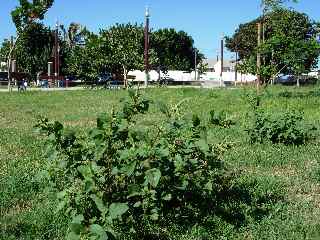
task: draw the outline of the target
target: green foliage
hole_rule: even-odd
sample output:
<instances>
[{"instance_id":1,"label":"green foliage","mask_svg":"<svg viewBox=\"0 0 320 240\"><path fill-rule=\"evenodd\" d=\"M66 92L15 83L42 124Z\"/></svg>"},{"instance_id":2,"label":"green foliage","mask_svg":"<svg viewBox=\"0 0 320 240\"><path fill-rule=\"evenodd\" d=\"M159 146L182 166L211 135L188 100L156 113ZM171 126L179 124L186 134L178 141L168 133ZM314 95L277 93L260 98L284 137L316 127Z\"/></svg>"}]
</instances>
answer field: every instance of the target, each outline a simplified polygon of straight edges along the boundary
<instances>
[{"instance_id":1,"label":"green foliage","mask_svg":"<svg viewBox=\"0 0 320 240\"><path fill-rule=\"evenodd\" d=\"M294 91L296 92L288 91L284 91L279 93L278 95L279 97L288 98L303 98L316 97L320 97L320 90L319 88L306 92L302 92Z\"/></svg>"},{"instance_id":2,"label":"green foliage","mask_svg":"<svg viewBox=\"0 0 320 240\"><path fill-rule=\"evenodd\" d=\"M7 57L8 57L10 50L10 40L6 39L2 42L2 46L0 48L0 57L1 61L6 61Z\"/></svg>"},{"instance_id":3,"label":"green foliage","mask_svg":"<svg viewBox=\"0 0 320 240\"><path fill-rule=\"evenodd\" d=\"M143 47L144 31L142 26L137 24L133 25L129 23L127 24L117 24L113 26L106 31L101 31L101 37L109 43L111 51L111 68L119 70L125 75L124 78L126 78L127 72L133 69L143 69L143 53L144 49Z\"/></svg>"},{"instance_id":4,"label":"green foliage","mask_svg":"<svg viewBox=\"0 0 320 240\"><path fill-rule=\"evenodd\" d=\"M80 78L85 80L92 81L98 78L99 73L104 72L110 72L114 73L118 76L122 75L125 80L130 70L143 70L144 66L143 62L144 56L144 30L141 25L133 24L127 24L117 24L107 29L101 30L98 35L88 32L84 35L85 41L85 46L76 46L72 49L68 49L69 53L65 63L67 72ZM149 60L151 68L162 71L173 70L182 70L189 71L194 68L194 56L196 50L197 52L197 61L201 62L203 56L199 51L194 49L194 42L192 38L183 31L178 32L173 29L161 29L150 34L150 43ZM64 29L65 35L68 35Z\"/></svg>"},{"instance_id":5,"label":"green foliage","mask_svg":"<svg viewBox=\"0 0 320 240\"><path fill-rule=\"evenodd\" d=\"M320 47L315 38L318 32L317 23L313 21L305 14L297 12L293 10L279 9L269 12L263 17L258 18L246 24L241 24L232 37L226 37L226 47L232 51L237 51L242 62L239 67L240 71L257 74L256 61L256 56L258 51L260 52L263 60L260 74L267 80L272 78L279 73L289 74L300 74L308 72L317 63L317 59L320 53ZM265 40L259 49L257 46L257 22L264 22L264 36Z\"/></svg>"},{"instance_id":6,"label":"green foliage","mask_svg":"<svg viewBox=\"0 0 320 240\"><path fill-rule=\"evenodd\" d=\"M237 125L229 129L214 127L208 128L208 142L218 143L226 139L232 139L232 149L223 153L223 159L228 169L239 170L241 176L228 183L225 189L218 192L219 200L215 200L217 210L207 216L178 218L160 224L156 221L147 222L142 226L151 230L143 236L137 236L129 231L117 238L122 240L147 239L195 240L204 239L296 239L319 239L319 215L318 182L309 176L318 166L320 146L317 140L299 146L279 144L250 144L247 140L247 133L243 130L248 122L248 105L243 96L249 92L255 93L255 89L246 87L232 90L224 89L148 89L145 93L149 99L161 99L171 106L185 99L190 99L179 107L181 118L187 111L200 115L202 120L208 117L208 108L218 111L227 110L237 119ZM70 128L76 130L76 135L80 137L87 129L91 129L95 124L97 112L108 111L110 116L112 106L119 110L123 106L120 100L127 95L126 91L82 91L64 92L30 92L22 96L15 93L2 93L2 100L5 104L0 105L0 176L0 240L17 239L65 239L65 234L72 219L64 217L63 211L55 214L59 201L55 200L55 195L47 191L49 184L41 175L47 164L54 164L55 160L48 160L42 153L46 148L42 138L33 134L32 129L36 117L40 114L59 121L65 126L65 133L70 132ZM281 86L270 86L267 94L262 95L262 106L271 114L282 112L286 105L293 106L297 109L303 109L305 119L311 122L317 122L320 116L318 109L319 97L308 92L317 92L317 88L309 86L299 89ZM138 126L144 128L151 124L161 126L165 117L160 113L158 108L152 104L147 114L136 116ZM292 92L292 97L284 98L278 96L283 91ZM93 226L91 230L99 232L99 227ZM176 113L169 106L170 114ZM296 93L304 94L304 97L298 97ZM252 97L252 103L256 104L256 99ZM60 190L65 182L61 181ZM115 231L121 232L118 226Z\"/></svg>"},{"instance_id":7,"label":"green foliage","mask_svg":"<svg viewBox=\"0 0 320 240\"><path fill-rule=\"evenodd\" d=\"M199 217L208 213L214 204L216 193L221 189L225 170L213 145L207 143L206 136L206 128L202 126L199 118L195 115L191 121L177 118L174 114L159 126L141 127L137 120L140 114L147 114L149 107L149 100L142 98L139 92L129 91L131 102L124 102L121 112L114 112L109 116L102 116L97 119L97 127L90 130L88 134L83 136L73 132L66 132L61 124L57 122L51 123L46 119L40 121L36 127L46 132L51 149L51 158L55 162L49 171L51 179L60 192L58 196L60 200L59 209L64 210L73 219L70 226L71 231L69 236L92 235L91 229L98 230L101 236L107 234L113 235L117 225L123 230L127 229L138 234L144 234L149 231L144 222L149 221L158 223L171 217L180 219L188 216ZM164 104L161 109L165 113L171 112Z\"/></svg>"},{"instance_id":8,"label":"green foliage","mask_svg":"<svg viewBox=\"0 0 320 240\"><path fill-rule=\"evenodd\" d=\"M232 120L233 119L228 118L227 113L223 111L219 112L213 110L211 111L210 112L210 117L209 121L211 124L219 126L225 128L229 128L236 123Z\"/></svg>"},{"instance_id":9,"label":"green foliage","mask_svg":"<svg viewBox=\"0 0 320 240\"><path fill-rule=\"evenodd\" d=\"M27 25L24 29L20 34L16 44L16 48L14 52L14 56L17 61L17 65L20 71L30 73L34 80L38 72L41 72L47 69L48 60L50 60L54 41L51 30L43 25L42 23L35 22Z\"/></svg>"},{"instance_id":10,"label":"green foliage","mask_svg":"<svg viewBox=\"0 0 320 240\"><path fill-rule=\"evenodd\" d=\"M161 29L154 32L151 35L150 43L152 48L154 49L158 59L157 66L160 66L160 70L176 70L189 71L194 68L195 62L195 51L197 51L197 60L198 64L204 57L194 46L194 40L186 32L182 31L177 32L175 29L166 29Z\"/></svg>"},{"instance_id":11,"label":"green foliage","mask_svg":"<svg viewBox=\"0 0 320 240\"><path fill-rule=\"evenodd\" d=\"M313 134L316 129L314 126L310 126L304 123L303 114L298 111L287 111L281 114L273 115L268 115L263 111L259 109L254 111L255 118L253 127L247 129L250 140L252 144L256 142L261 143L266 141L270 141L273 143L282 143L286 145L300 145L304 144L309 140L313 138Z\"/></svg>"},{"instance_id":12,"label":"green foliage","mask_svg":"<svg viewBox=\"0 0 320 240\"><path fill-rule=\"evenodd\" d=\"M45 14L49 8L53 5L54 1L55 0L34 0L31 2L28 0L19 0L19 6L18 6L11 12L12 18L13 21L16 27L18 32L20 32L26 26L31 23L35 20L38 19L42 20L43 19Z\"/></svg>"},{"instance_id":13,"label":"green foliage","mask_svg":"<svg viewBox=\"0 0 320 240\"><path fill-rule=\"evenodd\" d=\"M288 2L295 2L295 3L299 1L297 0L261 0L262 7L265 8L262 10L266 11L274 9L278 9L284 4Z\"/></svg>"},{"instance_id":14,"label":"green foliage","mask_svg":"<svg viewBox=\"0 0 320 240\"><path fill-rule=\"evenodd\" d=\"M65 46L65 50L64 61L64 70L67 74L75 76L85 81L93 82L97 80L99 75L107 70L109 65L109 61L110 47L107 42L97 35L89 32L85 32L80 35L83 35L85 43L85 46L77 45L72 46L74 47L69 47L67 41Z\"/></svg>"}]
</instances>

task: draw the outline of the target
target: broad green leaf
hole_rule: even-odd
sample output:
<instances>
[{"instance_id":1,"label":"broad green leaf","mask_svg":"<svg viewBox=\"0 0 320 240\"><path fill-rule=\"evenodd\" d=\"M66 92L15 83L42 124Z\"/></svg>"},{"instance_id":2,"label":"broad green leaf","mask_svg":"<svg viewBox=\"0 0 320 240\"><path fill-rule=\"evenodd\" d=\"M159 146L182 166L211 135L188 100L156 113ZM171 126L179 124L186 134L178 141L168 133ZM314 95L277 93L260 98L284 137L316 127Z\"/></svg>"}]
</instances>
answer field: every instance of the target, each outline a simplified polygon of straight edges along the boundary
<instances>
[{"instance_id":1,"label":"broad green leaf","mask_svg":"<svg viewBox=\"0 0 320 240\"><path fill-rule=\"evenodd\" d=\"M128 176L131 176L134 172L136 166L136 162L135 161L131 161L133 162L127 164L123 167L121 168L121 172Z\"/></svg>"},{"instance_id":2,"label":"broad green leaf","mask_svg":"<svg viewBox=\"0 0 320 240\"><path fill-rule=\"evenodd\" d=\"M95 203L97 207L101 213L106 213L107 211L107 209L102 200L102 199L97 196L93 194L92 193L91 198Z\"/></svg>"},{"instance_id":3,"label":"broad green leaf","mask_svg":"<svg viewBox=\"0 0 320 240\"><path fill-rule=\"evenodd\" d=\"M141 206L142 205L141 201L136 202L133 206L133 207L137 208Z\"/></svg>"},{"instance_id":4,"label":"broad green leaf","mask_svg":"<svg viewBox=\"0 0 320 240\"><path fill-rule=\"evenodd\" d=\"M77 169L85 179L90 178L94 177L93 176L92 172L91 171L90 166L82 165L77 168Z\"/></svg>"},{"instance_id":5,"label":"broad green leaf","mask_svg":"<svg viewBox=\"0 0 320 240\"><path fill-rule=\"evenodd\" d=\"M199 141L195 142L195 144L201 151L205 152L209 151L209 146L205 140L201 139Z\"/></svg>"},{"instance_id":6,"label":"broad green leaf","mask_svg":"<svg viewBox=\"0 0 320 240\"><path fill-rule=\"evenodd\" d=\"M92 179L89 179L85 180L85 190L87 193L91 192L94 188L95 184L94 186L94 183Z\"/></svg>"},{"instance_id":7,"label":"broad green leaf","mask_svg":"<svg viewBox=\"0 0 320 240\"><path fill-rule=\"evenodd\" d=\"M205 185L205 189L211 191L213 190L213 185L211 181L210 181L206 184Z\"/></svg>"},{"instance_id":8,"label":"broad green leaf","mask_svg":"<svg viewBox=\"0 0 320 240\"><path fill-rule=\"evenodd\" d=\"M135 184L132 184L128 186L128 192L129 196L128 194L127 198L131 198L132 197L141 195L141 189L139 185Z\"/></svg>"},{"instance_id":9,"label":"broad green leaf","mask_svg":"<svg viewBox=\"0 0 320 240\"><path fill-rule=\"evenodd\" d=\"M107 240L108 238L108 236L106 232L103 227L97 224L94 224L90 226L90 233L97 237L97 238L94 239L98 240Z\"/></svg>"},{"instance_id":10,"label":"broad green leaf","mask_svg":"<svg viewBox=\"0 0 320 240\"><path fill-rule=\"evenodd\" d=\"M179 172L183 170L186 164L183 160L181 156L178 153L175 157L174 161L175 171L175 172Z\"/></svg>"},{"instance_id":11,"label":"broad green leaf","mask_svg":"<svg viewBox=\"0 0 320 240\"><path fill-rule=\"evenodd\" d=\"M170 201L172 199L172 195L171 194L167 194L161 198L165 201Z\"/></svg>"},{"instance_id":12,"label":"broad green leaf","mask_svg":"<svg viewBox=\"0 0 320 240\"><path fill-rule=\"evenodd\" d=\"M68 240L80 240L80 235L73 232L72 232L68 233L68 234L66 238Z\"/></svg>"},{"instance_id":13,"label":"broad green leaf","mask_svg":"<svg viewBox=\"0 0 320 240\"><path fill-rule=\"evenodd\" d=\"M81 215L78 215L73 218L71 224L70 223L70 228L74 233L79 235L83 229L85 227L82 224L83 219L84 221L84 217L81 213Z\"/></svg>"},{"instance_id":14,"label":"broad green leaf","mask_svg":"<svg viewBox=\"0 0 320 240\"><path fill-rule=\"evenodd\" d=\"M127 204L128 203L112 203L109 208L109 214L108 214L111 219L116 219L120 217L129 210L129 208Z\"/></svg>"},{"instance_id":15,"label":"broad green leaf","mask_svg":"<svg viewBox=\"0 0 320 240\"><path fill-rule=\"evenodd\" d=\"M160 180L161 176L161 171L159 169L153 168L155 169L151 169L147 171L146 172L145 178L148 184L149 183L152 187L156 188Z\"/></svg>"}]
</instances>

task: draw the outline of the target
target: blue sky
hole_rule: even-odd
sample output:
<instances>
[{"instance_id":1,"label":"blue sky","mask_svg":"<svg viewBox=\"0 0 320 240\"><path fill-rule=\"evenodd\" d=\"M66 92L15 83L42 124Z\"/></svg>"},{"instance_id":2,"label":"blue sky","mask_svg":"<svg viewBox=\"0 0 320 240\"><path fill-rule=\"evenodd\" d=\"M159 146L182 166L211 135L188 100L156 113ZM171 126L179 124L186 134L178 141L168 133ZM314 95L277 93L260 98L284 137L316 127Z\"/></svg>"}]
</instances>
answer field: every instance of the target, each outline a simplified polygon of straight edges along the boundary
<instances>
[{"instance_id":1,"label":"blue sky","mask_svg":"<svg viewBox=\"0 0 320 240\"><path fill-rule=\"evenodd\" d=\"M146 5L150 6L151 16L151 26L155 29L166 27L171 27L188 32L194 38L196 46L208 57L215 56L219 43L219 39L224 32L228 36L235 30L239 23L243 23L251 20L257 17L259 13L259 0L152 0L55 0L54 6L48 11L45 21L47 25L54 26L56 19L65 24L72 22L78 22L86 26L91 30L96 32L101 28L105 28L117 22L135 22L142 23L144 20L144 10ZM0 42L14 33L15 29L10 16L10 11L18 4L18 0L0 0ZM290 4L296 9L306 13L313 19L320 20L320 13L318 0L300 0L299 4Z\"/></svg>"}]
</instances>

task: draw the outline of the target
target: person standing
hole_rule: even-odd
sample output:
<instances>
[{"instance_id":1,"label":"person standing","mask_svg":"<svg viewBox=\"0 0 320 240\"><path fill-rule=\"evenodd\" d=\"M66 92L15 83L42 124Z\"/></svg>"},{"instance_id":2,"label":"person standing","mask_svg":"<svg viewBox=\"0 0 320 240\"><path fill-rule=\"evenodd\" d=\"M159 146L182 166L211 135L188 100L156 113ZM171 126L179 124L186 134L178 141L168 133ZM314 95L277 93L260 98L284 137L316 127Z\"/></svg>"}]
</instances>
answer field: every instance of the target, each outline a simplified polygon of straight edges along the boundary
<instances>
[{"instance_id":1,"label":"person standing","mask_svg":"<svg viewBox=\"0 0 320 240\"><path fill-rule=\"evenodd\" d=\"M28 86L28 84L26 80L24 78L23 81L23 90L26 91Z\"/></svg>"}]
</instances>

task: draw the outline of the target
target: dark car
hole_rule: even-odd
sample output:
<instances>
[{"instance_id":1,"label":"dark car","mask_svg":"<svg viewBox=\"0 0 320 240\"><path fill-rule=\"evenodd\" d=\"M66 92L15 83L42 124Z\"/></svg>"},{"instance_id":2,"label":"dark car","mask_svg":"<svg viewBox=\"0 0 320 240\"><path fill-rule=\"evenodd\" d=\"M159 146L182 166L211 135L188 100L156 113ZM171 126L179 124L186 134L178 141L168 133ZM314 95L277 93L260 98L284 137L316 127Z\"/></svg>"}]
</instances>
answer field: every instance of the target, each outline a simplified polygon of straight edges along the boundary
<instances>
[{"instance_id":1,"label":"dark car","mask_svg":"<svg viewBox=\"0 0 320 240\"><path fill-rule=\"evenodd\" d=\"M160 85L172 85L175 81L176 80L168 76L164 76L166 77L162 77L160 80Z\"/></svg>"},{"instance_id":2,"label":"dark car","mask_svg":"<svg viewBox=\"0 0 320 240\"><path fill-rule=\"evenodd\" d=\"M102 84L106 84L108 82L112 81L113 77L112 79L112 74L110 73L103 73L105 74L100 74L98 78L97 82L99 85Z\"/></svg>"},{"instance_id":3,"label":"dark car","mask_svg":"<svg viewBox=\"0 0 320 240\"><path fill-rule=\"evenodd\" d=\"M287 85L291 85L296 84L297 80L296 76L292 75L284 75L282 74L280 75L276 78L274 82L280 84Z\"/></svg>"},{"instance_id":4,"label":"dark car","mask_svg":"<svg viewBox=\"0 0 320 240\"><path fill-rule=\"evenodd\" d=\"M0 72L0 85L7 85L8 83L8 73L6 72Z\"/></svg>"},{"instance_id":5,"label":"dark car","mask_svg":"<svg viewBox=\"0 0 320 240\"><path fill-rule=\"evenodd\" d=\"M275 79L275 83L281 84L284 85L293 85L297 84L297 81L299 81L299 84L304 85L312 84L316 84L317 80L317 78L311 76L305 75L296 76L294 75L280 75Z\"/></svg>"}]
</instances>

